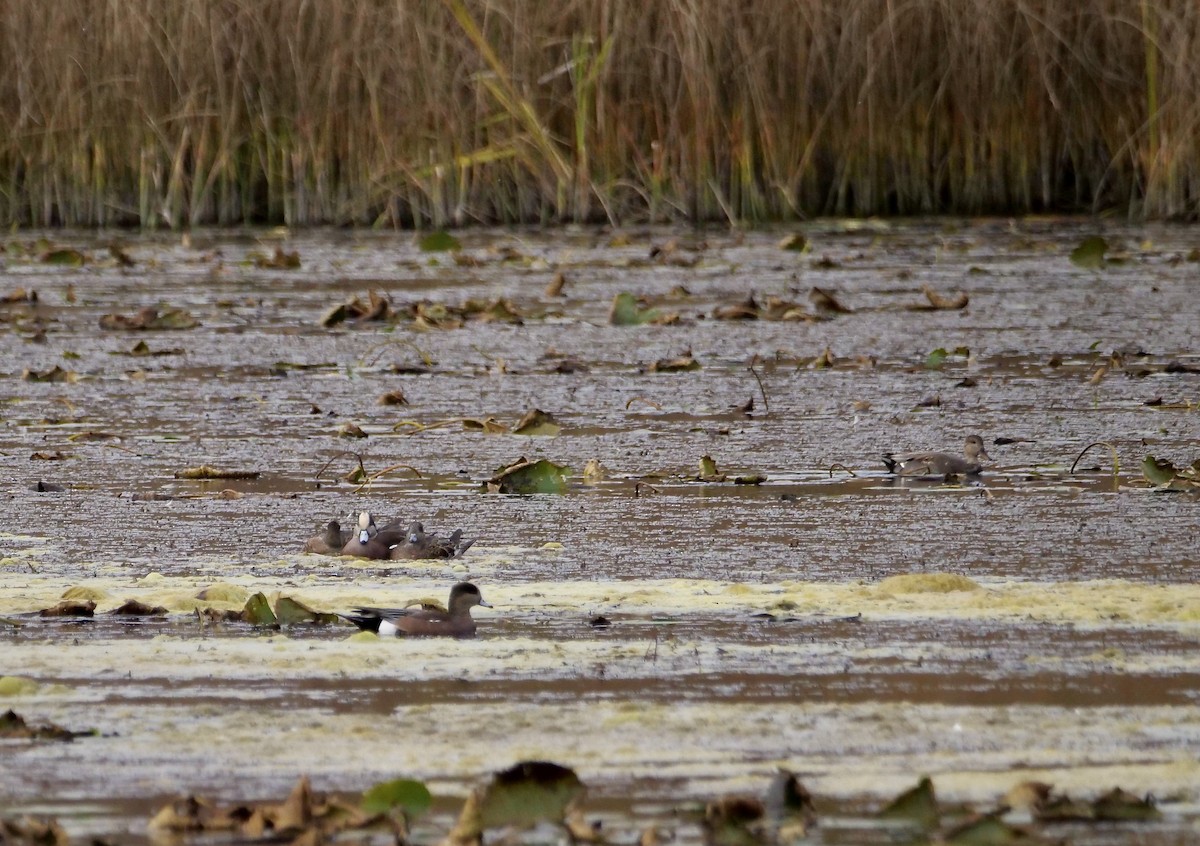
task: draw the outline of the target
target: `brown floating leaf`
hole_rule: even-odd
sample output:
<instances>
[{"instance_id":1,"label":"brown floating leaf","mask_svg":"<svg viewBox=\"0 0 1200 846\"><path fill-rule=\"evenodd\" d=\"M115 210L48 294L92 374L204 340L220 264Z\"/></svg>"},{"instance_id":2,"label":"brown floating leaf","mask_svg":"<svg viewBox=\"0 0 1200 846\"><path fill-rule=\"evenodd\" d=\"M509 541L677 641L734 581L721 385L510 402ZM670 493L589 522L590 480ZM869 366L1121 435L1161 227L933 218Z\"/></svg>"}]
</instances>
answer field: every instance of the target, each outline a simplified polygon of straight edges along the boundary
<instances>
[{"instance_id":1,"label":"brown floating leaf","mask_svg":"<svg viewBox=\"0 0 1200 846\"><path fill-rule=\"evenodd\" d=\"M697 480L704 482L722 482L726 481L726 476L719 473L716 463L712 457L708 455L703 455L699 461Z\"/></svg>"},{"instance_id":2,"label":"brown floating leaf","mask_svg":"<svg viewBox=\"0 0 1200 846\"><path fill-rule=\"evenodd\" d=\"M914 310L960 310L966 307L970 301L967 293L961 292L952 297L944 297L926 284L921 289L929 301L929 306L921 305L910 307Z\"/></svg>"},{"instance_id":3,"label":"brown floating leaf","mask_svg":"<svg viewBox=\"0 0 1200 846\"><path fill-rule=\"evenodd\" d=\"M587 461L583 473L583 480L586 485L598 484L603 481L608 477L609 473L608 469L596 458L592 458Z\"/></svg>"},{"instance_id":4,"label":"brown floating leaf","mask_svg":"<svg viewBox=\"0 0 1200 846\"><path fill-rule=\"evenodd\" d=\"M78 374L72 371L66 370L56 364L54 367L48 370L39 372L28 369L24 369L21 377L24 381L41 383L73 383L78 381Z\"/></svg>"},{"instance_id":5,"label":"brown floating leaf","mask_svg":"<svg viewBox=\"0 0 1200 846\"><path fill-rule=\"evenodd\" d=\"M809 241L803 234L797 233L793 233L782 238L778 243L780 249L788 251L805 252L809 250Z\"/></svg>"},{"instance_id":6,"label":"brown floating leaf","mask_svg":"<svg viewBox=\"0 0 1200 846\"><path fill-rule=\"evenodd\" d=\"M86 256L78 250L67 248L62 248L58 249L53 249L42 253L39 258L42 263L55 265L76 267L83 266L86 262Z\"/></svg>"},{"instance_id":7,"label":"brown floating leaf","mask_svg":"<svg viewBox=\"0 0 1200 846\"><path fill-rule=\"evenodd\" d=\"M19 819L0 818L0 843L16 846L70 846L70 838L66 831L56 820L47 818L35 818L27 816Z\"/></svg>"},{"instance_id":8,"label":"brown floating leaf","mask_svg":"<svg viewBox=\"0 0 1200 846\"><path fill-rule=\"evenodd\" d=\"M341 438L364 439L368 437L368 434L356 424L349 422L345 422L339 426L336 432L336 436Z\"/></svg>"},{"instance_id":9,"label":"brown floating leaf","mask_svg":"<svg viewBox=\"0 0 1200 846\"><path fill-rule=\"evenodd\" d=\"M562 296L566 281L564 274L560 271L555 273L552 279L545 289L545 295L549 297L555 297Z\"/></svg>"},{"instance_id":10,"label":"brown floating leaf","mask_svg":"<svg viewBox=\"0 0 1200 846\"><path fill-rule=\"evenodd\" d=\"M521 419L513 429L513 434L529 436L557 436L561 430L561 426L552 415L539 409L534 408L529 410Z\"/></svg>"},{"instance_id":11,"label":"brown floating leaf","mask_svg":"<svg viewBox=\"0 0 1200 846\"><path fill-rule=\"evenodd\" d=\"M712 318L719 320L754 320L760 318L760 307L752 295L743 302L719 306L712 312Z\"/></svg>"},{"instance_id":12,"label":"brown floating leaf","mask_svg":"<svg viewBox=\"0 0 1200 846\"><path fill-rule=\"evenodd\" d=\"M853 310L841 304L834 293L814 286L811 290L809 296L810 300L817 309L824 311L834 313L844 314L853 313Z\"/></svg>"},{"instance_id":13,"label":"brown floating leaf","mask_svg":"<svg viewBox=\"0 0 1200 846\"><path fill-rule=\"evenodd\" d=\"M667 373L692 371L701 369L701 365L692 355L689 351L681 356L669 359L661 359L653 363L650 368L650 372Z\"/></svg>"},{"instance_id":14,"label":"brown floating leaf","mask_svg":"<svg viewBox=\"0 0 1200 846\"><path fill-rule=\"evenodd\" d=\"M60 449L53 452L38 451L30 455L30 460L59 461L74 457L70 454L63 453Z\"/></svg>"},{"instance_id":15,"label":"brown floating leaf","mask_svg":"<svg viewBox=\"0 0 1200 846\"><path fill-rule=\"evenodd\" d=\"M1110 821L1149 821L1161 818L1161 813L1157 808L1152 796L1142 798L1117 787L1097 798L1092 804L1096 819Z\"/></svg>"},{"instance_id":16,"label":"brown floating leaf","mask_svg":"<svg viewBox=\"0 0 1200 846\"><path fill-rule=\"evenodd\" d=\"M126 616L163 616L169 612L165 607L159 606L151 606L140 601L131 599L127 601L117 608L109 612L111 615Z\"/></svg>"},{"instance_id":17,"label":"brown floating leaf","mask_svg":"<svg viewBox=\"0 0 1200 846\"><path fill-rule=\"evenodd\" d=\"M379 405L390 406L408 405L409 403L402 390L397 389L381 395L378 401Z\"/></svg>"},{"instance_id":18,"label":"brown floating leaf","mask_svg":"<svg viewBox=\"0 0 1200 846\"><path fill-rule=\"evenodd\" d=\"M269 256L255 252L249 255L256 267L263 269L295 269L301 267L301 260L298 252L287 253L282 247L276 247L273 254Z\"/></svg>"},{"instance_id":19,"label":"brown floating leaf","mask_svg":"<svg viewBox=\"0 0 1200 846\"><path fill-rule=\"evenodd\" d=\"M0 296L0 305L8 305L30 303L35 303L39 300L36 291L32 290L27 291L24 288L18 287L6 294Z\"/></svg>"},{"instance_id":20,"label":"brown floating leaf","mask_svg":"<svg viewBox=\"0 0 1200 846\"><path fill-rule=\"evenodd\" d=\"M208 465L201 465L176 472L173 477L177 479L196 480L239 479L257 479L261 474L257 471L222 470Z\"/></svg>"},{"instance_id":21,"label":"brown floating leaf","mask_svg":"<svg viewBox=\"0 0 1200 846\"><path fill-rule=\"evenodd\" d=\"M112 257L116 265L127 268L135 266L136 263L125 250L120 245L114 244L110 244L108 248L110 256Z\"/></svg>"},{"instance_id":22,"label":"brown floating leaf","mask_svg":"<svg viewBox=\"0 0 1200 846\"><path fill-rule=\"evenodd\" d=\"M944 834L942 841L947 846L1004 846L1008 844L1039 844L1045 842L1022 829L1004 822L1000 817L1003 811L973 816L955 825Z\"/></svg>"},{"instance_id":23,"label":"brown floating leaf","mask_svg":"<svg viewBox=\"0 0 1200 846\"><path fill-rule=\"evenodd\" d=\"M827 347L808 365L810 369L824 369L833 367L835 363L835 359L831 351L830 347Z\"/></svg>"},{"instance_id":24,"label":"brown floating leaf","mask_svg":"<svg viewBox=\"0 0 1200 846\"><path fill-rule=\"evenodd\" d=\"M156 307L144 307L132 315L108 314L101 317L99 323L101 329L130 331L149 330L184 330L194 328L200 325L186 310L174 308L168 308L161 312Z\"/></svg>"},{"instance_id":25,"label":"brown floating leaf","mask_svg":"<svg viewBox=\"0 0 1200 846\"><path fill-rule=\"evenodd\" d=\"M507 426L499 422L493 417L486 418L463 418L462 421L463 428L469 431L480 431L489 434L506 434L509 430Z\"/></svg>"},{"instance_id":26,"label":"brown floating leaf","mask_svg":"<svg viewBox=\"0 0 1200 846\"><path fill-rule=\"evenodd\" d=\"M765 806L757 797L732 795L709 802L705 808L702 824L706 843L710 846L758 846L769 841L769 833L765 818Z\"/></svg>"},{"instance_id":27,"label":"brown floating leaf","mask_svg":"<svg viewBox=\"0 0 1200 846\"><path fill-rule=\"evenodd\" d=\"M38 615L44 618L51 617L93 617L96 605L96 601L90 600L83 601L69 600L63 600L53 607L41 610Z\"/></svg>"},{"instance_id":28,"label":"brown floating leaf","mask_svg":"<svg viewBox=\"0 0 1200 846\"><path fill-rule=\"evenodd\" d=\"M31 725L22 717L11 709L0 715L0 738L11 739L69 741L77 737L95 735L95 731L73 732L52 723L47 723L40 725ZM7 843L0 827L0 844Z\"/></svg>"}]
</instances>

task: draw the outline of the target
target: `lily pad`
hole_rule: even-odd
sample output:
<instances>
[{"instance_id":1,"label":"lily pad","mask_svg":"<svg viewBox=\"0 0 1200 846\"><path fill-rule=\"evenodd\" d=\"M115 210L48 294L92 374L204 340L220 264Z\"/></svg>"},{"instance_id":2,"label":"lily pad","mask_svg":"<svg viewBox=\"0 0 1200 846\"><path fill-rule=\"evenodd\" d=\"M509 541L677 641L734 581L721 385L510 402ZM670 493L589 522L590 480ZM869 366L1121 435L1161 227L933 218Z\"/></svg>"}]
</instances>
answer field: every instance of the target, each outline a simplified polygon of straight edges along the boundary
<instances>
[{"instance_id":1,"label":"lily pad","mask_svg":"<svg viewBox=\"0 0 1200 846\"><path fill-rule=\"evenodd\" d=\"M545 459L530 461L523 457L513 464L498 470L494 476L485 483L485 491L508 494L564 494L567 488L565 478L570 471L568 467L556 464Z\"/></svg>"},{"instance_id":2,"label":"lily pad","mask_svg":"<svg viewBox=\"0 0 1200 846\"><path fill-rule=\"evenodd\" d=\"M1146 480L1157 487L1167 487L1178 477L1178 470L1169 459L1156 458L1152 455L1147 455L1143 460L1141 465L1143 474Z\"/></svg>"},{"instance_id":3,"label":"lily pad","mask_svg":"<svg viewBox=\"0 0 1200 846\"><path fill-rule=\"evenodd\" d=\"M1096 819L1111 821L1148 821L1160 819L1162 815L1156 806L1152 797L1141 798L1118 787L1097 798L1092 804Z\"/></svg>"},{"instance_id":4,"label":"lily pad","mask_svg":"<svg viewBox=\"0 0 1200 846\"><path fill-rule=\"evenodd\" d=\"M659 310L642 305L634 295L623 291L615 296L610 307L609 324L622 326L633 325L640 325L652 322L660 318Z\"/></svg>"},{"instance_id":5,"label":"lily pad","mask_svg":"<svg viewBox=\"0 0 1200 846\"><path fill-rule=\"evenodd\" d=\"M261 474L256 471L223 470L207 465L200 465L175 472L174 478L190 480L249 479L257 479Z\"/></svg>"},{"instance_id":6,"label":"lily pad","mask_svg":"<svg viewBox=\"0 0 1200 846\"><path fill-rule=\"evenodd\" d=\"M408 779L396 779L374 785L365 792L360 804L363 811L370 814L384 814L394 811L401 811L406 817L418 815L428 809L433 801L431 795L424 782Z\"/></svg>"},{"instance_id":7,"label":"lily pad","mask_svg":"<svg viewBox=\"0 0 1200 846\"><path fill-rule=\"evenodd\" d=\"M1106 263L1106 253L1108 249L1108 242L1101 236L1090 236L1078 245L1070 254L1070 259L1072 263L1079 267L1087 269L1102 269Z\"/></svg>"},{"instance_id":8,"label":"lily pad","mask_svg":"<svg viewBox=\"0 0 1200 846\"><path fill-rule=\"evenodd\" d=\"M422 236L418 242L419 249L424 252L441 252L461 250L462 246L460 241L454 236L444 231L438 231Z\"/></svg>"},{"instance_id":9,"label":"lily pad","mask_svg":"<svg viewBox=\"0 0 1200 846\"><path fill-rule=\"evenodd\" d=\"M303 603L288 596L279 596L276 600L274 611L277 622L281 625L293 625L305 623L326 625L336 623L339 619L336 614L315 611Z\"/></svg>"},{"instance_id":10,"label":"lily pad","mask_svg":"<svg viewBox=\"0 0 1200 846\"><path fill-rule=\"evenodd\" d=\"M495 775L489 783L471 793L450 836L451 842L464 843L479 842L485 830L505 826L529 827L544 821L563 823L570 809L583 795L585 787L573 770L550 762L533 761L520 763Z\"/></svg>"},{"instance_id":11,"label":"lily pad","mask_svg":"<svg viewBox=\"0 0 1200 846\"><path fill-rule=\"evenodd\" d=\"M60 248L47 251L40 256L40 261L45 264L60 266L78 267L83 266L86 262L86 256L78 250L67 248Z\"/></svg>"},{"instance_id":12,"label":"lily pad","mask_svg":"<svg viewBox=\"0 0 1200 846\"><path fill-rule=\"evenodd\" d=\"M929 777L922 777L916 786L900 794L878 813L879 818L909 822L924 829L931 829L937 826L939 819L939 812L932 782Z\"/></svg>"},{"instance_id":13,"label":"lily pad","mask_svg":"<svg viewBox=\"0 0 1200 846\"><path fill-rule=\"evenodd\" d=\"M561 426L552 415L539 409L534 408L524 415L513 430L513 434L529 436L557 436L561 431Z\"/></svg>"},{"instance_id":14,"label":"lily pad","mask_svg":"<svg viewBox=\"0 0 1200 846\"><path fill-rule=\"evenodd\" d=\"M278 621L268 602L267 597L260 592L251 596L247 601L240 615L244 621L256 626L260 625L273 626L278 625Z\"/></svg>"}]
</instances>

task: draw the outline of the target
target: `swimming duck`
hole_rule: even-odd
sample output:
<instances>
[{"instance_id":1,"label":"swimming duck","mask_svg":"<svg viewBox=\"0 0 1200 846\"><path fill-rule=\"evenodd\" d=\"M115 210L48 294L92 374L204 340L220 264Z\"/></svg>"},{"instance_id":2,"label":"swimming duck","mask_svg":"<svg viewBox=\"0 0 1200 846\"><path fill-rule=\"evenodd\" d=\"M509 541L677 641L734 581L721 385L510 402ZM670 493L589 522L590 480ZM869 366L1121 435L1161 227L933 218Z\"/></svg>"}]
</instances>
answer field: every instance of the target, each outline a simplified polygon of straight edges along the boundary
<instances>
[{"instance_id":1,"label":"swimming duck","mask_svg":"<svg viewBox=\"0 0 1200 846\"><path fill-rule=\"evenodd\" d=\"M363 630L375 632L381 636L436 636L471 637L476 634L476 624L471 615L471 609L476 606L493 607L484 601L478 587L469 582L458 582L451 590L446 611L426 608L421 609L360 607L355 609L355 613L340 615Z\"/></svg>"},{"instance_id":2,"label":"swimming duck","mask_svg":"<svg viewBox=\"0 0 1200 846\"><path fill-rule=\"evenodd\" d=\"M381 529L377 526L372 515L366 510L359 514L357 525L357 536L349 538L342 548L340 554L375 559L387 559L391 545L402 540L401 528L396 520L386 525Z\"/></svg>"},{"instance_id":3,"label":"swimming duck","mask_svg":"<svg viewBox=\"0 0 1200 846\"><path fill-rule=\"evenodd\" d=\"M304 552L326 555L339 555L350 538L349 532L343 531L338 520L331 520L327 525L324 533L310 538L304 545Z\"/></svg>"},{"instance_id":4,"label":"swimming duck","mask_svg":"<svg viewBox=\"0 0 1200 846\"><path fill-rule=\"evenodd\" d=\"M966 438L964 445L964 457L938 452L924 452L901 454L888 453L883 456L883 460L889 472L902 476L930 476L971 475L981 473L982 467L979 458L991 460L984 447L982 439L977 435L971 435Z\"/></svg>"},{"instance_id":5,"label":"swimming duck","mask_svg":"<svg viewBox=\"0 0 1200 846\"><path fill-rule=\"evenodd\" d=\"M389 559L394 560L404 560L448 558L458 558L473 545L476 539L464 540L462 529L457 530L445 539L433 534L427 534L420 522L413 522L409 526L403 540L390 548Z\"/></svg>"}]
</instances>

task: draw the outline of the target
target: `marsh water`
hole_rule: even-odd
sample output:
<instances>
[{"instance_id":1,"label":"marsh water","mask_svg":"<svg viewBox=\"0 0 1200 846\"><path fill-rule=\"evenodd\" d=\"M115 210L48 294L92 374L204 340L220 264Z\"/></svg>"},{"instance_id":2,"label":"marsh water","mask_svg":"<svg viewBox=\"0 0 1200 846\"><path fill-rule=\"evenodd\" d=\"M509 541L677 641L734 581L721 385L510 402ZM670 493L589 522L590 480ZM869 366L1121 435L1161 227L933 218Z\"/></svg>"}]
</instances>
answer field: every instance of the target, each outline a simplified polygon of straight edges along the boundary
<instances>
[{"instance_id":1,"label":"marsh water","mask_svg":"<svg viewBox=\"0 0 1200 846\"><path fill-rule=\"evenodd\" d=\"M352 794L401 775L426 781L437 800L415 839L433 843L448 829L463 795L491 773L526 759L570 765L589 788L584 813L620 843L655 825L687 844L701 837L692 808L726 793L761 795L780 766L797 773L816 799L815 843L887 842L872 813L927 774L945 806L991 809L1014 784L1033 779L1085 800L1117 786L1158 801L1159 821L1045 825L1040 832L1075 843L1188 843L1200 838L1200 591L1197 585L1197 493L1150 486L1140 467L1149 454L1185 467L1200 456L1197 228L1128 227L1100 220L1047 219L849 224L830 221L765 232L568 229L464 232L459 252L424 252L410 234L361 232L61 233L10 236L1 268L0 378L0 708L94 735L67 742L0 740L0 813L56 815L73 834L140 842L155 808L184 793L229 800L282 798L302 773L321 791ZM346 625L294 625L279 630L201 620L196 609L239 610L256 591L331 612L444 597L454 582L470 578L488 599L475 640L365 638ZM325 523L366 510L480 538L460 560L376 563L300 552ZM969 433L982 434L992 461L979 477L897 481L885 473L881 453L934 448L956 453ZM485 479L522 456L568 466L566 493L519 496L483 492ZM200 325L178 330L104 330L100 318L148 307L185 309ZM421 325L403 315L414 304L457 306L506 300L516 313ZM332 307L373 291L389 300L396 319L321 324ZM484 432L460 422L490 418L510 429L533 407L551 413L562 429L549 438ZM611 326L610 303L626 291L675 320ZM792 302L790 319L727 319L750 297ZM98 603L94 618L38 617L68 593ZM1096 234L1109 245L1103 265L1073 264L1070 251ZM166 609L166 615L125 619L107 613L131 598ZM204 465L256 477L190 481L175 474ZM79 250L82 266L47 262L56 247ZM676 372L654 363L689 356L700 366ZM966 307L932 309L925 287ZM298 255L299 267L271 267L277 249ZM800 231L808 249L782 249L780 239ZM704 455L724 477L697 478ZM345 481L361 458L369 483ZM379 402L399 390L408 404ZM594 458L607 473L583 475Z\"/></svg>"}]
</instances>

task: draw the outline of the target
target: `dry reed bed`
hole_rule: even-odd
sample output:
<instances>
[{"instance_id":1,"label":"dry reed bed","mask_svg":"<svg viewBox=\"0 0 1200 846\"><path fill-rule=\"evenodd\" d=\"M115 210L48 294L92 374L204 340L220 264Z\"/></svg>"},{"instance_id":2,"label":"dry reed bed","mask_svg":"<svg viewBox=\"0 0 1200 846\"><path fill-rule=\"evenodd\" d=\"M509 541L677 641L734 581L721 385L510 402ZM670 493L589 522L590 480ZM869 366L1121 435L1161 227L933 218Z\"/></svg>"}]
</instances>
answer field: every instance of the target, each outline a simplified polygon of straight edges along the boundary
<instances>
[{"instance_id":1,"label":"dry reed bed","mask_svg":"<svg viewBox=\"0 0 1200 846\"><path fill-rule=\"evenodd\" d=\"M1191 0L798 0L561 0L409 0L58 0L0 5L0 219L23 224L179 226L212 222L444 224L485 221L728 219L757 221L798 215L1113 209L1136 216L1192 216L1200 193L1200 5Z\"/></svg>"}]
</instances>

